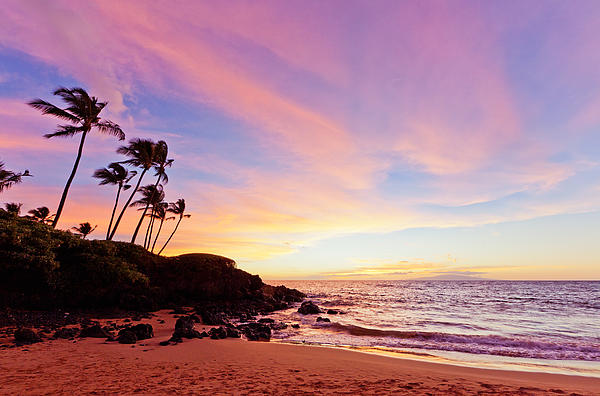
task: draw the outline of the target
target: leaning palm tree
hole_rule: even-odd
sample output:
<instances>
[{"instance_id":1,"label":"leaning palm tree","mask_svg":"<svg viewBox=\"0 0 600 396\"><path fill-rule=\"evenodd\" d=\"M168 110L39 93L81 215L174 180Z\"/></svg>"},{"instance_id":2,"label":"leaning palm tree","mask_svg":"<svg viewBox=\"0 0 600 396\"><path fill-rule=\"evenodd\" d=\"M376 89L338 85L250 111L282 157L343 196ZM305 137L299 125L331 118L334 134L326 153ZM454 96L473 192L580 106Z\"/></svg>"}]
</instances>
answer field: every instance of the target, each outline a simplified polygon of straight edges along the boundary
<instances>
[{"instance_id":1,"label":"leaning palm tree","mask_svg":"<svg viewBox=\"0 0 600 396\"><path fill-rule=\"evenodd\" d=\"M163 201L165 196L162 185L159 184L158 186L154 185L147 185L140 188L139 191L143 197L138 200L130 204L131 207L138 207L145 212L149 206L158 206ZM152 218L150 218L147 229L144 244L145 249L148 244L148 234L151 230Z\"/></svg>"},{"instance_id":2,"label":"leaning palm tree","mask_svg":"<svg viewBox=\"0 0 600 396\"><path fill-rule=\"evenodd\" d=\"M29 219L42 223L47 224L51 224L53 221L54 214L50 214L50 210L47 207L43 206L35 209L33 209L27 212L31 215L26 217L30 218Z\"/></svg>"},{"instance_id":3,"label":"leaning palm tree","mask_svg":"<svg viewBox=\"0 0 600 396\"><path fill-rule=\"evenodd\" d=\"M177 217L172 216L168 217L166 216L167 212L168 204L165 202L161 202L155 209L153 212L153 218L159 220L160 220L159 226L153 242L152 244L151 251L153 254L158 239L160 235L162 229L163 223L166 221L173 220ZM149 244L148 242L148 247L150 247Z\"/></svg>"},{"instance_id":4,"label":"leaning palm tree","mask_svg":"<svg viewBox=\"0 0 600 396\"><path fill-rule=\"evenodd\" d=\"M168 159L168 146L166 142L162 141L158 141L155 148L154 167L156 173L157 179L155 183L155 189L161 182L161 180L164 184L168 183L168 177L166 171L166 167L171 167L174 160L172 159ZM147 213L149 206L152 203L148 202L145 207L134 232L132 236L131 243L135 243L139 230L144 219Z\"/></svg>"},{"instance_id":5,"label":"leaning palm tree","mask_svg":"<svg viewBox=\"0 0 600 396\"><path fill-rule=\"evenodd\" d=\"M116 136L120 140L125 140L125 135L119 126L111 121L103 119L99 117L100 112L105 108L108 102L99 102L97 98L89 95L83 88L75 88L69 89L62 87L55 90L53 94L60 97L67 105L64 109L41 99L36 99L28 103L32 107L39 110L44 114L52 115L62 120L69 122L69 124L59 124L55 132L44 135L46 138L59 137L71 137L81 133L81 138L75 162L62 194L52 226L56 227L64 207L70 186L75 176L81 157L86 136L93 128L100 132Z\"/></svg>"},{"instance_id":6,"label":"leaning palm tree","mask_svg":"<svg viewBox=\"0 0 600 396\"><path fill-rule=\"evenodd\" d=\"M4 162L0 161L0 193L6 189L10 188L15 184L21 183L23 177L31 176L28 169L23 172L16 172L10 171L4 168L5 166Z\"/></svg>"},{"instance_id":7,"label":"leaning palm tree","mask_svg":"<svg viewBox=\"0 0 600 396\"><path fill-rule=\"evenodd\" d=\"M173 203L170 203L167 211L174 214L179 217L175 227L171 234L161 249L158 253L159 256L170 241L177 230L183 218L189 218L192 216L189 214L185 214L186 205L185 200L182 198Z\"/></svg>"},{"instance_id":8,"label":"leaning palm tree","mask_svg":"<svg viewBox=\"0 0 600 396\"><path fill-rule=\"evenodd\" d=\"M99 185L107 185L109 184L118 186L115 200L106 234L106 238L108 241L118 203L121 191L126 191L132 186L126 183L138 173L135 171L130 171L118 163L110 163L107 168L98 169L94 172L93 177L100 179Z\"/></svg>"},{"instance_id":9,"label":"leaning palm tree","mask_svg":"<svg viewBox=\"0 0 600 396\"><path fill-rule=\"evenodd\" d=\"M78 227L72 227L71 229L77 232L76 236L77 235L81 236L84 240L90 234L97 228L97 225L93 227L91 225L88 221L84 223L80 223Z\"/></svg>"},{"instance_id":10,"label":"leaning palm tree","mask_svg":"<svg viewBox=\"0 0 600 396\"><path fill-rule=\"evenodd\" d=\"M19 216L23 204L21 203L17 203L14 202L10 203L6 203L5 206L5 210L6 212L15 216Z\"/></svg>"},{"instance_id":11,"label":"leaning palm tree","mask_svg":"<svg viewBox=\"0 0 600 396\"><path fill-rule=\"evenodd\" d=\"M141 168L142 170L136 185L120 213L107 240L112 240L117 230L121 220L125 212L138 190L142 180L147 171L154 165L156 147L156 143L149 139L140 139L136 138L131 140L127 146L122 146L116 151L119 153L129 157L129 159L121 162L123 163Z\"/></svg>"}]
</instances>

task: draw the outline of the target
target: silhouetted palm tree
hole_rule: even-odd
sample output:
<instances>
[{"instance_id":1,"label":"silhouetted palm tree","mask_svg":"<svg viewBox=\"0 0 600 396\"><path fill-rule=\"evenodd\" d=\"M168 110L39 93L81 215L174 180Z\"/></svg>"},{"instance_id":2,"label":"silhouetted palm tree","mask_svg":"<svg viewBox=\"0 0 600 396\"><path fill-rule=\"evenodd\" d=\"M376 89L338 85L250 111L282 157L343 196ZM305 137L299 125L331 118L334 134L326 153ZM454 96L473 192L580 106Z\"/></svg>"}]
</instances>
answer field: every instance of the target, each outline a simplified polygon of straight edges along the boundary
<instances>
[{"instance_id":1,"label":"silhouetted palm tree","mask_svg":"<svg viewBox=\"0 0 600 396\"><path fill-rule=\"evenodd\" d=\"M14 203L6 203L5 206L5 210L6 212L15 216L19 216L23 204L21 203L16 203L12 202Z\"/></svg>"},{"instance_id":2,"label":"silhouetted palm tree","mask_svg":"<svg viewBox=\"0 0 600 396\"><path fill-rule=\"evenodd\" d=\"M83 239L87 239L85 238L94 231L97 227L97 225L92 228L91 224L88 222L84 222L86 223L80 223L78 227L72 227L72 230L76 231L77 233L76 235L82 236Z\"/></svg>"},{"instance_id":3,"label":"silhouetted palm tree","mask_svg":"<svg viewBox=\"0 0 600 396\"><path fill-rule=\"evenodd\" d=\"M129 171L119 163L110 163L107 168L98 169L94 172L93 177L100 179L99 185L105 185L109 184L118 186L116 197L106 234L106 238L108 241L118 203L121 191L126 191L132 186L126 183L138 173L135 171Z\"/></svg>"},{"instance_id":4,"label":"silhouetted palm tree","mask_svg":"<svg viewBox=\"0 0 600 396\"><path fill-rule=\"evenodd\" d=\"M158 206L163 201L165 196L162 185L159 184L158 186L154 185L147 185L140 188L139 191L143 197L133 203L129 206L136 207L144 207L144 209L139 209L145 212L149 206ZM152 217L150 215L150 220L148 226L144 243L145 249L149 244L148 240L149 240L148 234L151 233Z\"/></svg>"},{"instance_id":5,"label":"silhouetted palm tree","mask_svg":"<svg viewBox=\"0 0 600 396\"><path fill-rule=\"evenodd\" d=\"M170 241L177 230L183 218L188 218L192 216L188 214L185 214L186 205L184 199L179 199L174 203L170 203L167 211L174 214L179 217L179 218L173 231L161 249L158 253L160 255Z\"/></svg>"},{"instance_id":6,"label":"silhouetted palm tree","mask_svg":"<svg viewBox=\"0 0 600 396\"><path fill-rule=\"evenodd\" d=\"M50 214L50 210L47 207L43 206L35 209L33 209L28 212L31 216L26 216L30 219L41 223L47 224L51 224L53 220L54 214Z\"/></svg>"},{"instance_id":7,"label":"silhouetted palm tree","mask_svg":"<svg viewBox=\"0 0 600 396\"><path fill-rule=\"evenodd\" d=\"M172 159L168 159L168 146L166 142L162 141L158 141L155 148L154 162L155 176L157 176L157 179L155 183L156 188L162 181L164 184L168 183L168 177L166 172L166 168L171 166L174 160ZM132 236L131 243L135 243L138 233L144 218L145 218L148 209L151 204L152 203L148 202L145 207L134 232Z\"/></svg>"},{"instance_id":8,"label":"silhouetted palm tree","mask_svg":"<svg viewBox=\"0 0 600 396\"><path fill-rule=\"evenodd\" d=\"M130 158L122 162L123 163L141 168L142 171L138 179L137 183L130 196L123 207L116 221L108 239L111 240L116 232L122 218L126 210L129 206L134 196L138 190L142 180L147 171L154 165L156 147L156 143L149 139L140 139L136 138L131 140L128 146L122 146L116 151Z\"/></svg>"},{"instance_id":9,"label":"silhouetted palm tree","mask_svg":"<svg viewBox=\"0 0 600 396\"><path fill-rule=\"evenodd\" d=\"M156 235L152 244L151 252L153 253L158 239L162 229L163 224L165 221L174 220L175 218L174 216L166 217L168 205L166 202L161 202L153 211L152 218L160 220L159 227L157 231Z\"/></svg>"},{"instance_id":10,"label":"silhouetted palm tree","mask_svg":"<svg viewBox=\"0 0 600 396\"><path fill-rule=\"evenodd\" d=\"M41 99L35 99L27 104L39 110L44 114L52 115L62 120L68 121L71 124L59 124L55 132L44 135L46 138L59 137L71 137L78 134L82 134L75 162L62 194L56 214L52 226L56 227L62 212L68 193L71 184L75 176L81 157L86 136L93 128L100 132L116 136L120 140L124 140L125 135L118 125L108 120L103 120L98 116L107 104L107 102L99 102L96 97L90 97L88 93L82 88L75 88L69 89L62 87L55 90L53 94L60 97L68 106L63 109Z\"/></svg>"},{"instance_id":11,"label":"silhouetted palm tree","mask_svg":"<svg viewBox=\"0 0 600 396\"><path fill-rule=\"evenodd\" d=\"M5 169L5 164L0 160L0 193L16 184L21 183L23 177L31 176L28 169L23 172L17 173Z\"/></svg>"}]
</instances>

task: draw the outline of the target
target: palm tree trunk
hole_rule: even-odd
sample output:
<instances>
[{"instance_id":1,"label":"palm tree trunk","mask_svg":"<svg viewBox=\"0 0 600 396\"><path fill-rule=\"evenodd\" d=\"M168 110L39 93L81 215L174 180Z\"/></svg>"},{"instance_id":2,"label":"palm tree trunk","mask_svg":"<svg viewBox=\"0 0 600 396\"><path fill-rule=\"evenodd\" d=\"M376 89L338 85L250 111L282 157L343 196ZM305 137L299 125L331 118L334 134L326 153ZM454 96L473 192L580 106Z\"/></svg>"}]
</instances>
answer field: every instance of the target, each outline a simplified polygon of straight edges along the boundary
<instances>
[{"instance_id":1,"label":"palm tree trunk","mask_svg":"<svg viewBox=\"0 0 600 396\"><path fill-rule=\"evenodd\" d=\"M151 219L148 237L147 245L146 249L149 249L152 238L153 231L154 227L155 219L153 215L154 215L154 209L153 207L151 214Z\"/></svg>"},{"instance_id":2,"label":"palm tree trunk","mask_svg":"<svg viewBox=\"0 0 600 396\"><path fill-rule=\"evenodd\" d=\"M177 230L180 223L182 219L182 217L180 217L176 225L176 226L171 234L161 249L158 253L158 255L160 255L170 241L173 236Z\"/></svg>"},{"instance_id":3,"label":"palm tree trunk","mask_svg":"<svg viewBox=\"0 0 600 396\"><path fill-rule=\"evenodd\" d=\"M150 202L148 202L137 225L131 240L131 243L135 243L138 233L144 218L150 205ZM156 189L161 180L161 176L159 175L156 182L154 186L155 188Z\"/></svg>"},{"instance_id":4,"label":"palm tree trunk","mask_svg":"<svg viewBox=\"0 0 600 396\"><path fill-rule=\"evenodd\" d=\"M70 175L68 179L62 194L56 214L52 223L52 227L55 228L58 222L65 204L70 186L75 176L82 154L84 144L86 136L89 131L89 129L82 133L82 135L78 150L78 153Z\"/></svg>"},{"instance_id":5,"label":"palm tree trunk","mask_svg":"<svg viewBox=\"0 0 600 396\"><path fill-rule=\"evenodd\" d=\"M152 210L150 214L148 225L145 233L144 246L146 250L150 243L152 230L152 225L154 221L154 217L153 216L154 212L154 208L152 208Z\"/></svg>"},{"instance_id":6,"label":"palm tree trunk","mask_svg":"<svg viewBox=\"0 0 600 396\"><path fill-rule=\"evenodd\" d=\"M119 184L114 206L112 212L106 235L106 240L109 240L109 237L113 222L115 213L117 208L121 190L122 188L122 184Z\"/></svg>"},{"instance_id":7,"label":"palm tree trunk","mask_svg":"<svg viewBox=\"0 0 600 396\"><path fill-rule=\"evenodd\" d=\"M153 253L155 246L161 231L164 222L164 218L165 217L161 218L160 224L156 235L154 241L152 245L151 252Z\"/></svg>"},{"instance_id":8,"label":"palm tree trunk","mask_svg":"<svg viewBox=\"0 0 600 396\"><path fill-rule=\"evenodd\" d=\"M124 206L118 217L110 236L109 240L112 240L117 229L124 214L135 194L138 190L142 180L147 170L148 169L144 169L140 175L140 177L133 191Z\"/></svg>"}]
</instances>

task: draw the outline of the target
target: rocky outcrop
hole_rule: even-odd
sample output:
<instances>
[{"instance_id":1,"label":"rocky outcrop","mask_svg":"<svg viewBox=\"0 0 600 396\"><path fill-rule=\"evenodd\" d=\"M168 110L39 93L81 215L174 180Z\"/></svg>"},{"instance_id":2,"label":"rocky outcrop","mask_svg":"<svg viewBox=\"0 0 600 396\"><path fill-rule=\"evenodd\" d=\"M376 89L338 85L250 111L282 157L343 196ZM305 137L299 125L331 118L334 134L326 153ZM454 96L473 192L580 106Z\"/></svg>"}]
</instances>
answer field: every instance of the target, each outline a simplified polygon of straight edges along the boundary
<instances>
[{"instance_id":1,"label":"rocky outcrop","mask_svg":"<svg viewBox=\"0 0 600 396\"><path fill-rule=\"evenodd\" d=\"M336 315L340 313L339 311L332 309L328 309L326 313L330 315Z\"/></svg>"},{"instance_id":2,"label":"rocky outcrop","mask_svg":"<svg viewBox=\"0 0 600 396\"><path fill-rule=\"evenodd\" d=\"M249 341L269 341L271 336L271 330L270 326L262 323L254 322L238 326L238 328L244 335Z\"/></svg>"},{"instance_id":3,"label":"rocky outcrop","mask_svg":"<svg viewBox=\"0 0 600 396\"><path fill-rule=\"evenodd\" d=\"M33 330L28 328L20 328L15 331L14 336L16 343L22 345L36 343L41 341L41 337Z\"/></svg>"},{"instance_id":4,"label":"rocky outcrop","mask_svg":"<svg viewBox=\"0 0 600 396\"><path fill-rule=\"evenodd\" d=\"M330 322L332 321L328 318L320 317L318 317L316 321L317 322Z\"/></svg>"},{"instance_id":5,"label":"rocky outcrop","mask_svg":"<svg viewBox=\"0 0 600 396\"><path fill-rule=\"evenodd\" d=\"M58 339L70 339L76 337L79 333L79 329L77 328L60 328L54 333L53 338Z\"/></svg>"},{"instance_id":6,"label":"rocky outcrop","mask_svg":"<svg viewBox=\"0 0 600 396\"><path fill-rule=\"evenodd\" d=\"M120 344L134 344L136 343L138 339L135 332L129 328L120 331L118 335L117 340Z\"/></svg>"},{"instance_id":7,"label":"rocky outcrop","mask_svg":"<svg viewBox=\"0 0 600 396\"><path fill-rule=\"evenodd\" d=\"M84 338L109 338L113 336L113 334L112 334L104 328L97 324L88 327L84 327L81 331L79 335L79 337Z\"/></svg>"},{"instance_id":8,"label":"rocky outcrop","mask_svg":"<svg viewBox=\"0 0 600 396\"><path fill-rule=\"evenodd\" d=\"M322 312L320 308L314 303L311 301L306 301L304 302L303 302L298 310L299 313L304 315L311 314L318 314Z\"/></svg>"},{"instance_id":9,"label":"rocky outcrop","mask_svg":"<svg viewBox=\"0 0 600 396\"><path fill-rule=\"evenodd\" d=\"M178 343L183 341L181 340L184 338L190 339L195 338L202 338L202 335L198 331L194 329L194 321L192 317L188 316L184 316L177 319L175 326L175 329L170 340L169 341Z\"/></svg>"}]
</instances>

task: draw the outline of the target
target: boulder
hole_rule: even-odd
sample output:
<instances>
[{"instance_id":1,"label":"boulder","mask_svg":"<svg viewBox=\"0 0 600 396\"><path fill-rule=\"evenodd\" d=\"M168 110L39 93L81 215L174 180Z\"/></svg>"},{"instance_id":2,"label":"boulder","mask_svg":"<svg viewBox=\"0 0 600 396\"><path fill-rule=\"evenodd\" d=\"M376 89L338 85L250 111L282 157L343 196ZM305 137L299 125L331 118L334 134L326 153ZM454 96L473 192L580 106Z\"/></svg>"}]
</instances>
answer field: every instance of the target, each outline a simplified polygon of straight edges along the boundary
<instances>
[{"instance_id":1,"label":"boulder","mask_svg":"<svg viewBox=\"0 0 600 396\"><path fill-rule=\"evenodd\" d=\"M79 329L75 328L60 328L54 333L53 338L58 339L68 339L76 337L79 333Z\"/></svg>"},{"instance_id":2,"label":"boulder","mask_svg":"<svg viewBox=\"0 0 600 396\"><path fill-rule=\"evenodd\" d=\"M261 323L254 322L238 326L238 328L245 336L249 341L269 341L271 336L271 329L268 325Z\"/></svg>"},{"instance_id":3,"label":"boulder","mask_svg":"<svg viewBox=\"0 0 600 396\"><path fill-rule=\"evenodd\" d=\"M295 329L301 328L300 327L300 325L298 324L292 324L291 327Z\"/></svg>"},{"instance_id":4,"label":"boulder","mask_svg":"<svg viewBox=\"0 0 600 396\"><path fill-rule=\"evenodd\" d=\"M138 324L130 328L135 334L138 340L142 340L147 339L154 337L153 328L150 324Z\"/></svg>"},{"instance_id":5,"label":"boulder","mask_svg":"<svg viewBox=\"0 0 600 396\"><path fill-rule=\"evenodd\" d=\"M82 338L108 338L112 336L110 332L103 328L99 325L92 325L94 326L85 327L82 329L79 336Z\"/></svg>"},{"instance_id":6,"label":"boulder","mask_svg":"<svg viewBox=\"0 0 600 396\"><path fill-rule=\"evenodd\" d=\"M135 332L130 329L125 329L120 331L118 336L117 341L122 344L134 344L136 343L138 339Z\"/></svg>"},{"instance_id":7,"label":"boulder","mask_svg":"<svg viewBox=\"0 0 600 396\"><path fill-rule=\"evenodd\" d=\"M335 315L339 314L339 311L332 309L328 309L327 312L327 314L331 315Z\"/></svg>"},{"instance_id":8,"label":"boulder","mask_svg":"<svg viewBox=\"0 0 600 396\"><path fill-rule=\"evenodd\" d=\"M177 342L181 342L182 338L192 339L193 338L202 338L201 334L196 330L194 328L194 320L189 316L184 316L177 319L175 326L175 330L170 341Z\"/></svg>"},{"instance_id":9,"label":"boulder","mask_svg":"<svg viewBox=\"0 0 600 396\"><path fill-rule=\"evenodd\" d=\"M318 317L316 321L317 322L331 322L329 318Z\"/></svg>"},{"instance_id":10,"label":"boulder","mask_svg":"<svg viewBox=\"0 0 600 396\"><path fill-rule=\"evenodd\" d=\"M274 319L270 318L262 318L258 320L258 323L262 323L273 324L275 322Z\"/></svg>"},{"instance_id":11,"label":"boulder","mask_svg":"<svg viewBox=\"0 0 600 396\"><path fill-rule=\"evenodd\" d=\"M299 313L304 315L311 314L316 314L321 313L321 311L319 307L311 301L306 301L304 302L303 302L298 310Z\"/></svg>"},{"instance_id":12,"label":"boulder","mask_svg":"<svg viewBox=\"0 0 600 396\"><path fill-rule=\"evenodd\" d=\"M223 325L229 322L226 315L222 312L215 312L211 310L205 309L201 309L196 312L200 315L203 324L210 325L210 326L217 325Z\"/></svg>"},{"instance_id":13,"label":"boulder","mask_svg":"<svg viewBox=\"0 0 600 396\"><path fill-rule=\"evenodd\" d=\"M272 330L282 330L287 328L288 326L287 324L283 322L278 322L280 323L271 323L270 326Z\"/></svg>"},{"instance_id":14,"label":"boulder","mask_svg":"<svg viewBox=\"0 0 600 396\"><path fill-rule=\"evenodd\" d=\"M226 327L226 334L228 338L240 338L241 336L241 335L240 331L233 327Z\"/></svg>"},{"instance_id":15,"label":"boulder","mask_svg":"<svg viewBox=\"0 0 600 396\"><path fill-rule=\"evenodd\" d=\"M14 334L15 342L18 344L30 344L39 342L42 340L39 336L34 330L26 328L21 328L16 330Z\"/></svg>"},{"instance_id":16,"label":"boulder","mask_svg":"<svg viewBox=\"0 0 600 396\"><path fill-rule=\"evenodd\" d=\"M211 339L222 339L227 338L227 332L225 328L223 327L219 327L217 328L211 328L208 333Z\"/></svg>"}]
</instances>

